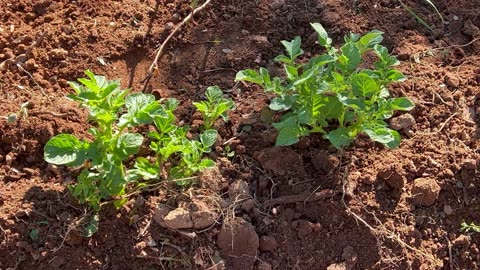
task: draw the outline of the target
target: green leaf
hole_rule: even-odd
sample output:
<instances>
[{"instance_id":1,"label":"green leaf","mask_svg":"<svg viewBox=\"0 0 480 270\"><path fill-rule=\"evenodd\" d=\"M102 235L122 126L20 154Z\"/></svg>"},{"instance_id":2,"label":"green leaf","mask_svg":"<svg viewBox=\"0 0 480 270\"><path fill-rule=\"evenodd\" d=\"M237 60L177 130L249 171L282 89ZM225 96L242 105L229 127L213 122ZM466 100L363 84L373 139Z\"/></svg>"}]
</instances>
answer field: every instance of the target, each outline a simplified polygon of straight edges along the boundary
<instances>
[{"instance_id":1,"label":"green leaf","mask_svg":"<svg viewBox=\"0 0 480 270\"><path fill-rule=\"evenodd\" d=\"M408 111L412 110L415 106L414 103L407 98L405 97L402 97L398 98L394 98L389 100L391 103L391 109L394 110Z\"/></svg>"},{"instance_id":2,"label":"green leaf","mask_svg":"<svg viewBox=\"0 0 480 270\"><path fill-rule=\"evenodd\" d=\"M130 178L129 181L133 181L142 178L146 180L148 180L155 179L159 177L160 169L159 167L151 164L149 160L143 157L138 157L135 162L135 166L134 164L135 169L130 170L128 173Z\"/></svg>"},{"instance_id":3,"label":"green leaf","mask_svg":"<svg viewBox=\"0 0 480 270\"><path fill-rule=\"evenodd\" d=\"M383 144L387 144L391 142L395 139L392 134L388 128L376 125L363 125L362 127L364 132L374 141L379 142Z\"/></svg>"},{"instance_id":4,"label":"green leaf","mask_svg":"<svg viewBox=\"0 0 480 270\"><path fill-rule=\"evenodd\" d=\"M289 42L287 41L281 41L282 45L284 46L288 56L289 56L292 61L296 59L299 56L303 54L303 51L300 46L301 46L301 38L298 36L296 36L293 40Z\"/></svg>"},{"instance_id":5,"label":"green leaf","mask_svg":"<svg viewBox=\"0 0 480 270\"><path fill-rule=\"evenodd\" d=\"M383 32L376 30L374 30L370 32L361 37L359 41L358 42L361 46L362 50L372 48L377 44L381 43L383 39Z\"/></svg>"},{"instance_id":6,"label":"green leaf","mask_svg":"<svg viewBox=\"0 0 480 270\"><path fill-rule=\"evenodd\" d=\"M291 100L286 98L276 97L275 99L274 97L270 103L269 108L274 111L285 111L290 109L292 104L292 102Z\"/></svg>"},{"instance_id":7,"label":"green leaf","mask_svg":"<svg viewBox=\"0 0 480 270\"><path fill-rule=\"evenodd\" d=\"M201 135L200 133L200 140L204 147L207 148L213 146L217 139L218 133L216 130L212 129L204 131Z\"/></svg>"},{"instance_id":8,"label":"green leaf","mask_svg":"<svg viewBox=\"0 0 480 270\"><path fill-rule=\"evenodd\" d=\"M141 134L135 133L125 133L120 135L117 141L114 152L122 159L126 159L126 158L131 155L135 155L138 151L143 142L143 137Z\"/></svg>"},{"instance_id":9,"label":"green leaf","mask_svg":"<svg viewBox=\"0 0 480 270\"><path fill-rule=\"evenodd\" d=\"M40 232L39 228L34 228L30 231L29 236L32 241L37 241L39 238L39 232Z\"/></svg>"},{"instance_id":10,"label":"green leaf","mask_svg":"<svg viewBox=\"0 0 480 270\"><path fill-rule=\"evenodd\" d=\"M402 82L406 80L407 79L406 76L399 71L394 69L389 69L386 75L386 79L390 82Z\"/></svg>"},{"instance_id":11,"label":"green leaf","mask_svg":"<svg viewBox=\"0 0 480 270\"><path fill-rule=\"evenodd\" d=\"M117 210L121 208L127 201L128 203L128 198L120 198L122 199L118 199L114 201L114 206Z\"/></svg>"},{"instance_id":12,"label":"green leaf","mask_svg":"<svg viewBox=\"0 0 480 270\"><path fill-rule=\"evenodd\" d=\"M351 80L351 84L353 92L354 95L365 98L369 98L380 91L380 88L376 81L368 75L364 73L360 73L352 76Z\"/></svg>"},{"instance_id":13,"label":"green leaf","mask_svg":"<svg viewBox=\"0 0 480 270\"><path fill-rule=\"evenodd\" d=\"M360 52L357 46L353 43L347 43L341 47L342 54L343 58L339 58L340 62L343 64L343 68L345 71L352 72L356 70L362 60Z\"/></svg>"},{"instance_id":14,"label":"green leaf","mask_svg":"<svg viewBox=\"0 0 480 270\"><path fill-rule=\"evenodd\" d=\"M98 231L99 220L99 216L98 213L95 213L92 217L88 225L85 227L84 232L84 236L86 237L90 237Z\"/></svg>"},{"instance_id":15,"label":"green leaf","mask_svg":"<svg viewBox=\"0 0 480 270\"><path fill-rule=\"evenodd\" d=\"M343 127L341 127L329 132L328 134L324 135L324 138L328 139L332 144L334 146L338 149L340 149L350 144L352 140L347 129Z\"/></svg>"},{"instance_id":16,"label":"green leaf","mask_svg":"<svg viewBox=\"0 0 480 270\"><path fill-rule=\"evenodd\" d=\"M284 55L278 55L278 56L274 58L274 61L283 63L288 64L292 64L292 60L288 57Z\"/></svg>"},{"instance_id":17,"label":"green leaf","mask_svg":"<svg viewBox=\"0 0 480 270\"><path fill-rule=\"evenodd\" d=\"M219 99L223 98L223 91L217 86L209 86L211 87L207 87L205 94L207 98L210 102L215 101Z\"/></svg>"},{"instance_id":18,"label":"green leaf","mask_svg":"<svg viewBox=\"0 0 480 270\"><path fill-rule=\"evenodd\" d=\"M245 70L240 71L236 74L235 81L246 81L254 83L261 85L263 85L263 79L256 70L247 69Z\"/></svg>"},{"instance_id":19,"label":"green leaf","mask_svg":"<svg viewBox=\"0 0 480 270\"><path fill-rule=\"evenodd\" d=\"M44 159L51 164L60 165L77 166L83 163L86 158L86 149L81 141L73 135L69 134L60 134L50 139L46 144L44 150Z\"/></svg>"},{"instance_id":20,"label":"green leaf","mask_svg":"<svg viewBox=\"0 0 480 270\"><path fill-rule=\"evenodd\" d=\"M386 144L385 144L388 148L393 149L399 146L399 145L401 141L401 137L399 132L395 130L391 130L391 129L389 130L392 136L393 136L393 140L390 142Z\"/></svg>"},{"instance_id":21,"label":"green leaf","mask_svg":"<svg viewBox=\"0 0 480 270\"><path fill-rule=\"evenodd\" d=\"M301 131L299 127L299 126L295 127L285 127L281 129L280 130L276 140L276 146L287 146L292 145L298 142L301 135Z\"/></svg>"},{"instance_id":22,"label":"green leaf","mask_svg":"<svg viewBox=\"0 0 480 270\"><path fill-rule=\"evenodd\" d=\"M331 45L332 41L332 39L328 37L328 34L324 28L320 23L311 23L311 25L317 33L318 35L318 41L320 45L326 47Z\"/></svg>"}]
</instances>

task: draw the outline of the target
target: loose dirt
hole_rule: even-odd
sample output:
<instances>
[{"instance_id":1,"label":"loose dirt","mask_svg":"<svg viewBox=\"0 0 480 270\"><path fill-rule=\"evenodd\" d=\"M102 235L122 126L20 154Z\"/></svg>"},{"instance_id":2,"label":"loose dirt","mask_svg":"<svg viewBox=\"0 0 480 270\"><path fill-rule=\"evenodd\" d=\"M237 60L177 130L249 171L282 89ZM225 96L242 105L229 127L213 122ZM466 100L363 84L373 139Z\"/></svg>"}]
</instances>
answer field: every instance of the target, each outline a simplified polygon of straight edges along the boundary
<instances>
[{"instance_id":1,"label":"loose dirt","mask_svg":"<svg viewBox=\"0 0 480 270\"><path fill-rule=\"evenodd\" d=\"M218 85L235 100L238 109L231 113L229 124L218 124L221 140L212 156L218 162L218 170L204 174L198 184L187 190L168 184L133 198L119 211L107 206L102 209L98 233L85 239L80 230L86 223L89 210L72 199L65 186L75 180L75 173L63 167L50 166L43 161L43 146L52 136L64 132L87 138L86 112L64 98L71 90L66 83L82 76L85 69L120 80L123 86L139 92L156 50L177 23L191 12L190 0L16 1L0 0L0 115L18 112L24 103L29 102L29 113L10 126L0 118L0 269L419 269L478 269L480 263L479 234L461 232L461 222L480 222L480 151L480 9L478 0L434 1L444 18L443 23L425 1L404 1L434 29L433 33L421 25L394 0L373 1L298 0L250 1L214 0L170 42L146 91L162 97L174 97L183 102L177 116L183 123L195 126L199 119L190 102L201 98L207 86ZM403 141L398 149L389 150L360 136L351 147L338 152L320 137L312 136L289 148L273 147L276 134L263 110L271 98L258 87L234 82L235 73L241 69L265 67L275 74L282 69L271 60L282 51L280 40L302 36L304 53L310 55L320 52L308 22L322 22L337 45L348 32L364 33L373 29L385 31L384 43L402 62L399 68L410 80L392 87L392 95L410 97L417 104L410 116L395 118L391 124L401 130ZM229 185L243 180L240 191L229 197ZM236 154L232 157L226 157L223 142Z\"/></svg>"}]
</instances>

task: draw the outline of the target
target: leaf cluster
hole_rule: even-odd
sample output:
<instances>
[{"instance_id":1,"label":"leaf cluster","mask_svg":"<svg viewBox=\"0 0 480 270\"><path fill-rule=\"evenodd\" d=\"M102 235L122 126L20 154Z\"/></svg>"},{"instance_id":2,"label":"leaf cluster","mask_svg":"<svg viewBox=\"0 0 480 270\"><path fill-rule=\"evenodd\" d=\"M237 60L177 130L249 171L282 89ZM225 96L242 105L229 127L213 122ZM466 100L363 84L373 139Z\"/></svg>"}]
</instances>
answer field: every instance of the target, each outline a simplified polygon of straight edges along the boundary
<instances>
[{"instance_id":1,"label":"leaf cluster","mask_svg":"<svg viewBox=\"0 0 480 270\"><path fill-rule=\"evenodd\" d=\"M292 41L281 41L287 54L276 56L275 61L283 64L285 76L281 77L272 77L266 68L262 68L258 71L249 69L238 72L236 76L236 81L246 81L261 85L265 91L274 93L276 97L272 99L269 109L284 113L279 122L272 124L279 132L276 145L293 145L302 137L314 133L320 133L337 148L342 148L350 144L359 133L365 133L373 140L381 143L390 148L396 147L400 142L400 134L396 131L389 128L385 120L391 117L395 111L409 111L415 106L410 100L404 97L397 98L391 97L387 86L392 83L405 81L406 77L399 71L393 68L400 63L394 56L390 55L386 47L380 44L383 39L382 32L375 30L363 35L351 34L344 37L344 44L339 48L332 46L332 40L322 26L314 22L312 26L318 35L318 43L324 48L325 53L300 62L299 57L304 53L301 47L301 38L297 36ZM365 59L369 55L376 55L376 61L368 68Z\"/></svg>"},{"instance_id":2,"label":"leaf cluster","mask_svg":"<svg viewBox=\"0 0 480 270\"><path fill-rule=\"evenodd\" d=\"M214 161L203 156L210 151L217 138L217 131L209 128L195 138L190 139L188 126L177 126L174 111L179 103L175 98L157 101L153 95L141 93L129 94L129 90L121 90L118 81L110 81L105 78L86 71L87 78L82 78L69 83L76 93L66 96L88 110L88 118L92 126L88 131L92 136L93 140L80 139L70 134L60 134L50 139L45 146L44 157L46 161L53 164L74 167L81 166L83 169L77 179L77 183L69 187L74 197L98 211L102 200L114 199L115 206L120 207L125 201L126 189L130 187L136 188L144 186L150 181L174 180L183 185L191 182L183 180L204 169L215 166ZM227 110L208 105L208 117L204 123L212 123L220 116L226 117ZM149 147L155 155L147 157L137 155L145 140L144 135L148 136L150 142ZM146 135L135 132L135 128L141 125L150 125L156 127ZM227 99L212 97L211 103L221 100L220 105ZM221 91L218 87L214 89Z\"/></svg>"}]
</instances>

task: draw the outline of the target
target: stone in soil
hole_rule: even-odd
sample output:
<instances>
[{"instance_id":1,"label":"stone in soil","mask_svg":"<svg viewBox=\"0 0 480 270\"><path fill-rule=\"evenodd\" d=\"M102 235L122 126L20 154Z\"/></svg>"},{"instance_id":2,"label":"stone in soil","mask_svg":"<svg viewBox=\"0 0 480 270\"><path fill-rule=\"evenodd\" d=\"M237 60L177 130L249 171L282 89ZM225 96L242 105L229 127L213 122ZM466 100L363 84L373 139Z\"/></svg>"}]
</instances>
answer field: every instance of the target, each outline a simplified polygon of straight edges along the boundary
<instances>
[{"instance_id":1,"label":"stone in soil","mask_svg":"<svg viewBox=\"0 0 480 270\"><path fill-rule=\"evenodd\" d=\"M222 254L222 257L227 259L228 264L226 269L252 269L256 260L257 251L259 247L259 238L253 226L242 218L238 217L224 223L218 235L217 242Z\"/></svg>"},{"instance_id":2,"label":"stone in soil","mask_svg":"<svg viewBox=\"0 0 480 270\"><path fill-rule=\"evenodd\" d=\"M383 168L379 170L377 176L378 178L383 180L391 187L399 190L403 188L405 186L406 182L406 177L404 176L404 172L402 168L397 164L393 164L395 165L388 166Z\"/></svg>"},{"instance_id":3,"label":"stone in soil","mask_svg":"<svg viewBox=\"0 0 480 270\"><path fill-rule=\"evenodd\" d=\"M275 250L278 246L278 242L277 241L274 237L265 235L263 236L261 236L259 240L259 247L261 251L271 251Z\"/></svg>"},{"instance_id":4,"label":"stone in soil","mask_svg":"<svg viewBox=\"0 0 480 270\"><path fill-rule=\"evenodd\" d=\"M324 171L328 173L332 172L339 164L340 163L339 158L333 155L330 155L324 151L318 151L314 153L313 152L311 159L314 166L316 170L320 171Z\"/></svg>"},{"instance_id":5,"label":"stone in soil","mask_svg":"<svg viewBox=\"0 0 480 270\"><path fill-rule=\"evenodd\" d=\"M408 129L416 124L415 118L410 114L406 113L408 114L403 114L397 117L392 118L390 121L390 127L395 130L404 130Z\"/></svg>"},{"instance_id":6,"label":"stone in soil","mask_svg":"<svg viewBox=\"0 0 480 270\"><path fill-rule=\"evenodd\" d=\"M169 212L164 218L163 216L163 220L166 226L172 229L181 229L192 228L193 226L193 222L191 217L190 212L182 208L178 208L174 210Z\"/></svg>"},{"instance_id":7,"label":"stone in soil","mask_svg":"<svg viewBox=\"0 0 480 270\"><path fill-rule=\"evenodd\" d=\"M242 180L237 180L231 184L228 191L229 193L230 200L232 203L236 201L241 201L250 198L249 189L248 183Z\"/></svg>"},{"instance_id":8,"label":"stone in soil","mask_svg":"<svg viewBox=\"0 0 480 270\"><path fill-rule=\"evenodd\" d=\"M439 195L441 189L434 178L419 178L414 181L412 190L412 194L414 203L418 205L428 207L433 205L437 199Z\"/></svg>"},{"instance_id":9,"label":"stone in soil","mask_svg":"<svg viewBox=\"0 0 480 270\"><path fill-rule=\"evenodd\" d=\"M170 208L164 204L159 204L157 208L154 211L153 220L162 226L166 226L164 220L163 220L165 216L167 216L170 211Z\"/></svg>"},{"instance_id":10,"label":"stone in soil","mask_svg":"<svg viewBox=\"0 0 480 270\"><path fill-rule=\"evenodd\" d=\"M209 208L206 203L200 201L196 201L192 203L191 208L193 208L191 213L191 217L193 224L193 228L198 229L203 229L209 227L215 223L218 217L218 214L214 211Z\"/></svg>"}]
</instances>

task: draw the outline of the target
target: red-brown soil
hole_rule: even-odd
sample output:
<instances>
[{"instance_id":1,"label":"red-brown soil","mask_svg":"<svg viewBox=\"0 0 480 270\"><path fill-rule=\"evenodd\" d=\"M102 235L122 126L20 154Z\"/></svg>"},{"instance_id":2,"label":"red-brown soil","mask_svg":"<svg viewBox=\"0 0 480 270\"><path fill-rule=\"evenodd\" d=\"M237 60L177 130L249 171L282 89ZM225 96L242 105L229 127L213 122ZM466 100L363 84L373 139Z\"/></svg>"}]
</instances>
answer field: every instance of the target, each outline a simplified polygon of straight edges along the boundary
<instances>
[{"instance_id":1,"label":"red-brown soil","mask_svg":"<svg viewBox=\"0 0 480 270\"><path fill-rule=\"evenodd\" d=\"M445 19L443 23L425 1L404 1L433 27L434 34L422 26L394 0L375 1L297 0L251 1L215 0L169 43L147 91L177 98L182 102L178 117L187 124L195 121L191 101L200 99L207 85L220 85L235 101L238 109L230 114L231 122L220 127L221 142L228 142L236 155L230 159L223 156L221 144L211 156L217 158L220 173L204 177L202 183L187 190L172 187L135 196L120 212L106 207L102 210L99 231L91 238L81 237L82 218L88 210L69 195L66 185L75 178L67 168L49 166L43 159L43 145L55 134L64 132L86 136L86 113L64 97L71 90L66 83L82 76L85 69L121 80L123 85L139 92L156 50L177 23L191 12L190 0L155 0L56 1L0 0L0 64L13 56L21 67L8 63L0 73L0 116L16 112L24 102L33 104L28 116L11 126L0 118L0 269L470 269L478 269L480 264L479 234L461 232L462 221L480 223L479 125L480 121L480 2L476 0L434 1ZM400 68L410 79L391 88L395 96L407 95L417 105L411 113L416 121L398 149L389 150L360 136L351 147L338 152L320 138L312 136L289 148L272 148L276 130L261 120L261 112L270 99L259 87L235 83L233 79L237 70L263 66L275 71L279 68L271 59L282 51L280 41L300 35L307 55L319 52L309 22L321 22L338 44L348 32L364 33L376 28L385 32L385 45L403 61ZM215 211L221 214L214 225L202 230L168 230L153 218L160 204L173 208L188 204L202 194L221 202ZM247 191L229 190L229 184L244 180L248 185ZM244 203L229 200L229 193L238 194Z\"/></svg>"}]
</instances>

